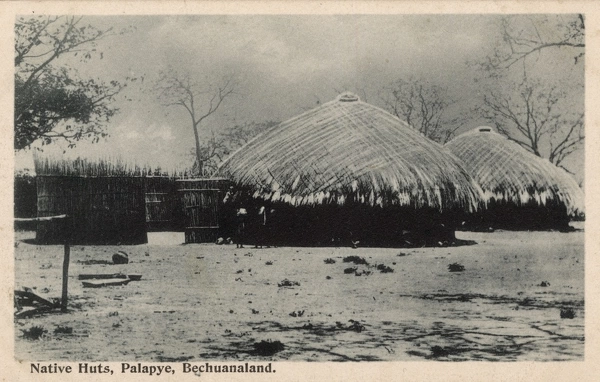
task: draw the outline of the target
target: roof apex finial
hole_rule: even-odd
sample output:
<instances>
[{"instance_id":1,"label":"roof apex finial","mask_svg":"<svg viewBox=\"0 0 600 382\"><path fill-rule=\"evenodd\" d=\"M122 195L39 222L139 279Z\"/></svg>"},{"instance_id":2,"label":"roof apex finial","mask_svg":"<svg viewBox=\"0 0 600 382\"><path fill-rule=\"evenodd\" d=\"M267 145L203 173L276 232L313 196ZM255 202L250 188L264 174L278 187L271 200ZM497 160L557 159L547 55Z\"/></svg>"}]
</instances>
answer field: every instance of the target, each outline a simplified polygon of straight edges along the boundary
<instances>
[{"instance_id":1,"label":"roof apex finial","mask_svg":"<svg viewBox=\"0 0 600 382\"><path fill-rule=\"evenodd\" d=\"M342 102L353 102L360 101L360 98L355 94L351 92L342 92L336 99L337 101Z\"/></svg>"}]
</instances>

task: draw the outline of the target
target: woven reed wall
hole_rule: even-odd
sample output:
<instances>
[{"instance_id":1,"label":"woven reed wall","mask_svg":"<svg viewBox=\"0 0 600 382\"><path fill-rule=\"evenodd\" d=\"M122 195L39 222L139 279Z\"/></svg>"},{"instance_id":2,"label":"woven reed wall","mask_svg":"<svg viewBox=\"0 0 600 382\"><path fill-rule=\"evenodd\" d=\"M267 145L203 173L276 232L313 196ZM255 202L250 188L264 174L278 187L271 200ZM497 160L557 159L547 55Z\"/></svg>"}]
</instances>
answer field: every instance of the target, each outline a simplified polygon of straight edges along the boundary
<instances>
[{"instance_id":1,"label":"woven reed wall","mask_svg":"<svg viewBox=\"0 0 600 382\"><path fill-rule=\"evenodd\" d=\"M177 231L183 229L182 217L180 211L182 210L180 204L181 200L178 196L176 178L172 177L156 176L148 176L145 181L146 185L145 194L146 220L148 231Z\"/></svg>"},{"instance_id":2,"label":"woven reed wall","mask_svg":"<svg viewBox=\"0 0 600 382\"><path fill-rule=\"evenodd\" d=\"M36 178L32 176L14 176L14 217L21 218L31 218L37 216L37 201ZM14 222L14 229L31 230L36 230L36 222Z\"/></svg>"},{"instance_id":3,"label":"woven reed wall","mask_svg":"<svg viewBox=\"0 0 600 382\"><path fill-rule=\"evenodd\" d=\"M219 237L221 229L221 217L220 212L222 208L223 200L229 184L228 180L220 178L216 179L205 179L179 180L176 182L181 203L185 216L185 243L199 243L214 242Z\"/></svg>"},{"instance_id":4,"label":"woven reed wall","mask_svg":"<svg viewBox=\"0 0 600 382\"><path fill-rule=\"evenodd\" d=\"M98 177L37 175L37 200L39 217L67 214L72 217L72 227L68 231L71 243L76 244L90 244L94 245L117 244L129 245L147 243L145 202L144 193L144 178L127 176ZM58 244L64 241L63 230L58 221L38 222L36 240L42 244Z\"/></svg>"}]
</instances>

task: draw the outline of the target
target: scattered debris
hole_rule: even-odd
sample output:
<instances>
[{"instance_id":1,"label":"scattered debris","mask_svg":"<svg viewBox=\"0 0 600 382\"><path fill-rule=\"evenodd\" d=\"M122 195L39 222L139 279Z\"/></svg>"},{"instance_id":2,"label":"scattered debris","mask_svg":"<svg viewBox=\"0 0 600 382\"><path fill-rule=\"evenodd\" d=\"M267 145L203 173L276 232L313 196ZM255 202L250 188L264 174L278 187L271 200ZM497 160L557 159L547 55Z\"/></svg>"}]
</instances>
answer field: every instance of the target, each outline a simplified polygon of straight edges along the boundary
<instances>
[{"instance_id":1,"label":"scattered debris","mask_svg":"<svg viewBox=\"0 0 600 382\"><path fill-rule=\"evenodd\" d=\"M396 255L400 257L406 256L410 255L408 253L400 252L400 253Z\"/></svg>"},{"instance_id":2,"label":"scattered debris","mask_svg":"<svg viewBox=\"0 0 600 382\"><path fill-rule=\"evenodd\" d=\"M367 270L362 270L364 271L355 271L355 276L367 276L371 275L372 272Z\"/></svg>"},{"instance_id":3,"label":"scattered debris","mask_svg":"<svg viewBox=\"0 0 600 382\"><path fill-rule=\"evenodd\" d=\"M273 262L272 261L268 261L264 264L267 265L273 265Z\"/></svg>"},{"instance_id":4,"label":"scattered debris","mask_svg":"<svg viewBox=\"0 0 600 382\"><path fill-rule=\"evenodd\" d=\"M345 269L344 270L344 274L352 274L356 272L357 268L355 267L350 267Z\"/></svg>"},{"instance_id":5,"label":"scattered debris","mask_svg":"<svg viewBox=\"0 0 600 382\"><path fill-rule=\"evenodd\" d=\"M126 285L132 280L128 278L124 279L117 279L103 280L99 280L83 281L82 283L84 288L97 288L111 286L121 286Z\"/></svg>"},{"instance_id":6,"label":"scattered debris","mask_svg":"<svg viewBox=\"0 0 600 382\"><path fill-rule=\"evenodd\" d=\"M543 281L538 285L542 287L546 287L550 286L550 283L546 281Z\"/></svg>"},{"instance_id":7,"label":"scattered debris","mask_svg":"<svg viewBox=\"0 0 600 382\"><path fill-rule=\"evenodd\" d=\"M278 283L278 287L287 287L300 286L300 284L299 283L295 281L291 281L287 279L285 279Z\"/></svg>"},{"instance_id":8,"label":"scattered debris","mask_svg":"<svg viewBox=\"0 0 600 382\"><path fill-rule=\"evenodd\" d=\"M88 260L77 260L77 263L85 265L111 265L114 263L113 262L105 260L98 260L90 259Z\"/></svg>"},{"instance_id":9,"label":"scattered debris","mask_svg":"<svg viewBox=\"0 0 600 382\"><path fill-rule=\"evenodd\" d=\"M32 292L32 289L25 287L25 291L15 290L14 293L14 299L16 312L15 313L15 318L21 318L30 317L41 313L53 311L54 310L60 308L60 299L55 299L49 300L43 298ZM24 307L29 307L32 309L24 309Z\"/></svg>"},{"instance_id":10,"label":"scattered debris","mask_svg":"<svg viewBox=\"0 0 600 382\"><path fill-rule=\"evenodd\" d=\"M122 273L113 273L111 274L80 274L78 277L79 280L100 279L126 279L127 277L128 276Z\"/></svg>"},{"instance_id":11,"label":"scattered debris","mask_svg":"<svg viewBox=\"0 0 600 382\"><path fill-rule=\"evenodd\" d=\"M352 323L347 327L347 330L356 331L354 332L361 333L365 328L364 324L363 326L359 321L356 321L352 319L351 319L348 321Z\"/></svg>"},{"instance_id":12,"label":"scattered debris","mask_svg":"<svg viewBox=\"0 0 600 382\"><path fill-rule=\"evenodd\" d=\"M129 262L129 258L127 253L123 251L119 251L111 256L114 264L128 264Z\"/></svg>"},{"instance_id":13,"label":"scattered debris","mask_svg":"<svg viewBox=\"0 0 600 382\"><path fill-rule=\"evenodd\" d=\"M328 258L324 260L324 263L329 264L335 264L336 262L335 260L331 258Z\"/></svg>"},{"instance_id":14,"label":"scattered debris","mask_svg":"<svg viewBox=\"0 0 600 382\"><path fill-rule=\"evenodd\" d=\"M109 312L108 317L118 316L119 315L118 311L113 311L115 312Z\"/></svg>"},{"instance_id":15,"label":"scattered debris","mask_svg":"<svg viewBox=\"0 0 600 382\"><path fill-rule=\"evenodd\" d=\"M448 265L448 268L450 272L461 272L465 270L465 267L462 265L458 263L453 263Z\"/></svg>"},{"instance_id":16,"label":"scattered debris","mask_svg":"<svg viewBox=\"0 0 600 382\"><path fill-rule=\"evenodd\" d=\"M288 314L291 316L294 317L302 317L304 314L305 310L301 310L303 311L294 311Z\"/></svg>"},{"instance_id":17,"label":"scattered debris","mask_svg":"<svg viewBox=\"0 0 600 382\"><path fill-rule=\"evenodd\" d=\"M253 308L251 310L253 315L254 314L258 314L261 313L257 310Z\"/></svg>"},{"instance_id":18,"label":"scattered debris","mask_svg":"<svg viewBox=\"0 0 600 382\"><path fill-rule=\"evenodd\" d=\"M194 356L185 356L173 357L169 357L161 355L158 355L157 357L159 362L173 362L173 363L177 362L181 362L188 361L194 358Z\"/></svg>"}]
</instances>

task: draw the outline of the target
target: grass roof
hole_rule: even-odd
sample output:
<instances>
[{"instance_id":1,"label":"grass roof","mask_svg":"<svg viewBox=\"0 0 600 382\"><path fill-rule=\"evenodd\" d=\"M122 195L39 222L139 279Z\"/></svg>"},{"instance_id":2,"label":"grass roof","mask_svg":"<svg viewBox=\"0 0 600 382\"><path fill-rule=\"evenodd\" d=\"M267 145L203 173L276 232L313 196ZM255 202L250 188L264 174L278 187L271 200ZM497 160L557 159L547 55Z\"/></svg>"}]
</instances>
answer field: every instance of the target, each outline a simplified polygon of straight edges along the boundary
<instances>
[{"instance_id":1,"label":"grass roof","mask_svg":"<svg viewBox=\"0 0 600 382\"><path fill-rule=\"evenodd\" d=\"M479 127L469 132L462 134L446 144L447 148L455 155L461 159L470 173L480 185L485 194L486 201L492 199L510 201L519 205L533 202L544 206L550 202L557 202L565 205L569 213L584 212L584 198L583 191L569 174L548 161L529 152L518 144L495 132L490 127Z\"/></svg>"},{"instance_id":2,"label":"grass roof","mask_svg":"<svg viewBox=\"0 0 600 382\"><path fill-rule=\"evenodd\" d=\"M50 155L42 156L37 153L34 157L34 165L36 175L45 176L78 176L82 177L133 176L153 176L182 177L186 176L184 172L176 169L166 171L159 168L152 168L149 166L142 166L116 158L86 158L68 159L63 157Z\"/></svg>"},{"instance_id":3,"label":"grass roof","mask_svg":"<svg viewBox=\"0 0 600 382\"><path fill-rule=\"evenodd\" d=\"M229 157L218 169L217 176L226 176L237 184L255 190L254 196L295 205L344 204L350 199L371 206L408 205L416 207L430 207L442 210L456 207L468 210L475 210L481 201L481 191L456 158L445 151L441 145L427 139L396 117L381 109L360 101L355 95L345 93L334 100L273 127L258 136Z\"/></svg>"}]
</instances>

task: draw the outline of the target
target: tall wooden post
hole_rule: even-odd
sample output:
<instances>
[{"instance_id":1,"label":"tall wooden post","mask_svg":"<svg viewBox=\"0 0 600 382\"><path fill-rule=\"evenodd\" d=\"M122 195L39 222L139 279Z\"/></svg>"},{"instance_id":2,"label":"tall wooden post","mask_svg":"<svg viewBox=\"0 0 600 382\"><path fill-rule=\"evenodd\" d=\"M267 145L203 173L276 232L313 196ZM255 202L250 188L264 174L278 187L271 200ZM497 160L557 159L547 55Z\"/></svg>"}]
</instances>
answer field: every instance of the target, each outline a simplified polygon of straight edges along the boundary
<instances>
[{"instance_id":1,"label":"tall wooden post","mask_svg":"<svg viewBox=\"0 0 600 382\"><path fill-rule=\"evenodd\" d=\"M68 216L63 219L63 224L64 252L62 284L61 311L66 312L67 311L68 293L68 272L70 260L70 231L72 228L70 224L70 217Z\"/></svg>"}]
</instances>

